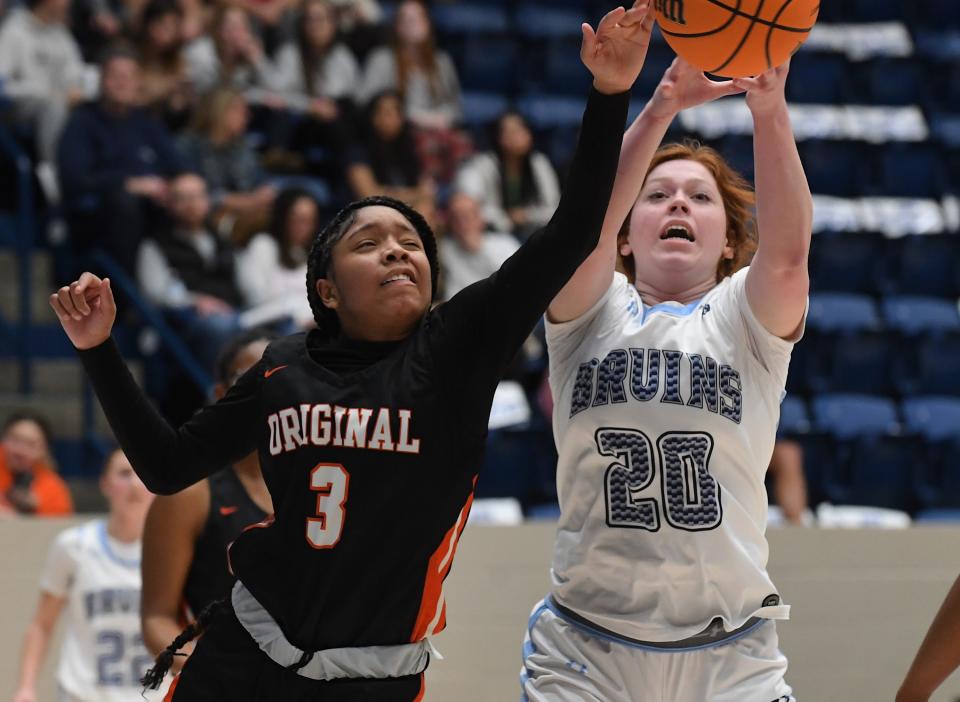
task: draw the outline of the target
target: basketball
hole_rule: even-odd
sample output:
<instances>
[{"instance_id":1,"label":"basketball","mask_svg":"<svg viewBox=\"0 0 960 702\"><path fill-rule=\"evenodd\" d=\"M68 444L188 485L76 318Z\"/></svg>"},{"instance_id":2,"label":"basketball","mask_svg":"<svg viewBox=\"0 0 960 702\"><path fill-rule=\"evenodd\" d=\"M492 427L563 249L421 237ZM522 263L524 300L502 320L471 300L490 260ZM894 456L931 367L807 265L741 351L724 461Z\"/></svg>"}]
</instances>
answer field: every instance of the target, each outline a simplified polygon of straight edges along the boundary
<instances>
[{"instance_id":1,"label":"basketball","mask_svg":"<svg viewBox=\"0 0 960 702\"><path fill-rule=\"evenodd\" d=\"M784 63L805 41L817 18L820 0L655 0L656 17L662 33L675 52L693 65L708 73L728 78L752 76Z\"/></svg>"}]
</instances>

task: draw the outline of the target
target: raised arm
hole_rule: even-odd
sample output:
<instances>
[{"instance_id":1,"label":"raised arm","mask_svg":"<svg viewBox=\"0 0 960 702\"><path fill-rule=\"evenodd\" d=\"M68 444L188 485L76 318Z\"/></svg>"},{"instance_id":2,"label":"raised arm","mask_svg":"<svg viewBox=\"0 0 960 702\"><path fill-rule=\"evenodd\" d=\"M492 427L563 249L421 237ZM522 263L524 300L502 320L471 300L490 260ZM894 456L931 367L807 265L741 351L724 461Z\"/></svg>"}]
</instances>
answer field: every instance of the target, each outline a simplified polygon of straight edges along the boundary
<instances>
[{"instance_id":1,"label":"raised arm","mask_svg":"<svg viewBox=\"0 0 960 702\"><path fill-rule=\"evenodd\" d=\"M932 694L960 664L960 577L954 583L936 615L896 696L896 702L927 702Z\"/></svg>"},{"instance_id":2,"label":"raised arm","mask_svg":"<svg viewBox=\"0 0 960 702\"><path fill-rule=\"evenodd\" d=\"M116 315L116 306L109 280L86 272L76 281L60 289L50 297L50 303L79 355L116 437L137 473L151 492L159 494L172 494L196 482L251 452L256 445L256 428L259 417L258 394L262 369L259 364L250 369L219 402L200 411L179 429L173 429L152 405L131 375L110 335Z\"/></svg>"},{"instance_id":3,"label":"raised arm","mask_svg":"<svg viewBox=\"0 0 960 702\"><path fill-rule=\"evenodd\" d=\"M23 646L18 686L13 698L13 702L34 702L38 699L36 690L37 682L57 621L66 601L66 597L59 597L47 592L41 592L40 598L35 615L25 634Z\"/></svg>"},{"instance_id":4,"label":"raised arm","mask_svg":"<svg viewBox=\"0 0 960 702\"><path fill-rule=\"evenodd\" d=\"M759 246L749 269L746 284L746 294L753 313L768 331L779 337L788 338L796 333L805 312L809 285L807 262L812 231L812 199L793 136L784 90L790 62L753 78L735 80L734 84L747 91L747 103L753 115L757 231L759 235Z\"/></svg>"},{"instance_id":5,"label":"raised arm","mask_svg":"<svg viewBox=\"0 0 960 702\"><path fill-rule=\"evenodd\" d=\"M743 91L730 81L711 81L701 72L678 57L666 71L652 97L624 135L614 186L602 227L598 245L550 304L548 315L552 322L563 322L577 318L593 306L611 284L617 260L617 237L622 225L637 199L653 157L674 117L682 110L721 97ZM645 28L646 36L649 40L649 28Z\"/></svg>"}]
</instances>

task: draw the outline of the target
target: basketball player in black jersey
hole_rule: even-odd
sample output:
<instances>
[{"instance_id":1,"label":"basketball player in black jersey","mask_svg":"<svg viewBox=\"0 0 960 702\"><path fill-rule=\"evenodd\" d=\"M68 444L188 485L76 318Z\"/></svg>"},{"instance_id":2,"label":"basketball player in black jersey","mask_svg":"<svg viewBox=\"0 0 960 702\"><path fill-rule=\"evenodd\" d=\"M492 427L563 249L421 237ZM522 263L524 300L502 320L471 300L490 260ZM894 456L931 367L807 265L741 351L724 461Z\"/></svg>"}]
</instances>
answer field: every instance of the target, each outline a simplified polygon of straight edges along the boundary
<instances>
[{"instance_id":1,"label":"basketball player in black jersey","mask_svg":"<svg viewBox=\"0 0 960 702\"><path fill-rule=\"evenodd\" d=\"M273 510L270 496L261 474L257 453L253 452L234 464L173 495L158 496L153 502L147 516L143 535L141 616L144 642L153 655L158 655L182 630L185 618L194 618L212 602L228 595L234 582L227 566L227 548L246 526L264 520ZM237 378L259 361L272 336L260 330L250 330L231 340L222 351L215 367L215 398L221 398ZM173 661L172 672L178 672L186 657L178 657ZM193 642L189 642L180 651L188 655L193 650Z\"/></svg>"},{"instance_id":2,"label":"basketball player in black jersey","mask_svg":"<svg viewBox=\"0 0 960 702\"><path fill-rule=\"evenodd\" d=\"M446 626L442 586L467 517L485 443L490 406L500 376L554 296L596 246L615 175L631 87L644 61L652 23L648 0L627 11L619 7L604 18L595 32L585 24L581 57L594 78L564 195L554 217L495 273L431 310L438 274L435 239L424 219L407 205L388 198L370 198L348 205L316 238L308 260L307 291L319 328L272 342L260 362L243 375L219 402L202 410L176 431L165 423L137 386L109 336L116 311L109 283L89 273L51 296L51 303L80 356L113 429L144 482L156 493L174 493L257 449L276 517L245 531L230 548L230 561L237 580L227 610L213 619L171 689L174 702L201 700L365 700L409 702L423 699L423 672L429 660L428 636Z\"/></svg>"}]
</instances>

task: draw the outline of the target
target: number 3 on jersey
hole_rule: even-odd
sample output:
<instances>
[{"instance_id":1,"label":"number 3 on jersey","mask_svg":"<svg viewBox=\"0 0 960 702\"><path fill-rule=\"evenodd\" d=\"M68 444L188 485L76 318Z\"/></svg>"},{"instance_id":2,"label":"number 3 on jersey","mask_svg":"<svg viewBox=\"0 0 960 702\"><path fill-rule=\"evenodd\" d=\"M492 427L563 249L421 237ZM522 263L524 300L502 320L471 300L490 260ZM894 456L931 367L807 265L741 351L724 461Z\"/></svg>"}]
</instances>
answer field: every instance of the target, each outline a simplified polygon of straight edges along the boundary
<instances>
[{"instance_id":1,"label":"number 3 on jersey","mask_svg":"<svg viewBox=\"0 0 960 702\"><path fill-rule=\"evenodd\" d=\"M660 505L655 497L638 497L654 481L657 462L660 466L663 510L667 521L674 528L691 531L711 530L723 521L719 485L708 469L713 447L713 438L704 432L667 432L656 440L657 453L655 457L652 443L645 433L634 429L602 428L595 433L599 454L616 458L623 462L610 463L605 473L607 526L658 531L661 525Z\"/></svg>"},{"instance_id":2,"label":"number 3 on jersey","mask_svg":"<svg viewBox=\"0 0 960 702\"><path fill-rule=\"evenodd\" d=\"M345 506L348 494L349 474L342 465L321 463L314 467L310 476L310 490L317 492L316 517L307 517L306 534L307 540L312 547L318 549L326 549L333 548L339 542L346 513Z\"/></svg>"}]
</instances>

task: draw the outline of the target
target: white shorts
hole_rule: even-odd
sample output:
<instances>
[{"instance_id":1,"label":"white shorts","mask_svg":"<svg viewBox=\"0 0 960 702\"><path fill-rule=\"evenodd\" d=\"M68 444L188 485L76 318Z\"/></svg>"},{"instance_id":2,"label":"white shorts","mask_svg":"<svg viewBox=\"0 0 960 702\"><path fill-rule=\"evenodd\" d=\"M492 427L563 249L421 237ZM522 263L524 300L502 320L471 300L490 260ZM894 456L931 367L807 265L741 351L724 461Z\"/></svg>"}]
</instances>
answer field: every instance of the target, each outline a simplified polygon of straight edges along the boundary
<instances>
[{"instance_id":1,"label":"white shorts","mask_svg":"<svg viewBox=\"0 0 960 702\"><path fill-rule=\"evenodd\" d=\"M796 702L784 678L788 662L779 649L775 622L767 620L744 635L694 650L655 650L612 638L602 638L563 618L541 601L532 611L523 647L524 668L521 672L521 702Z\"/></svg>"}]
</instances>

